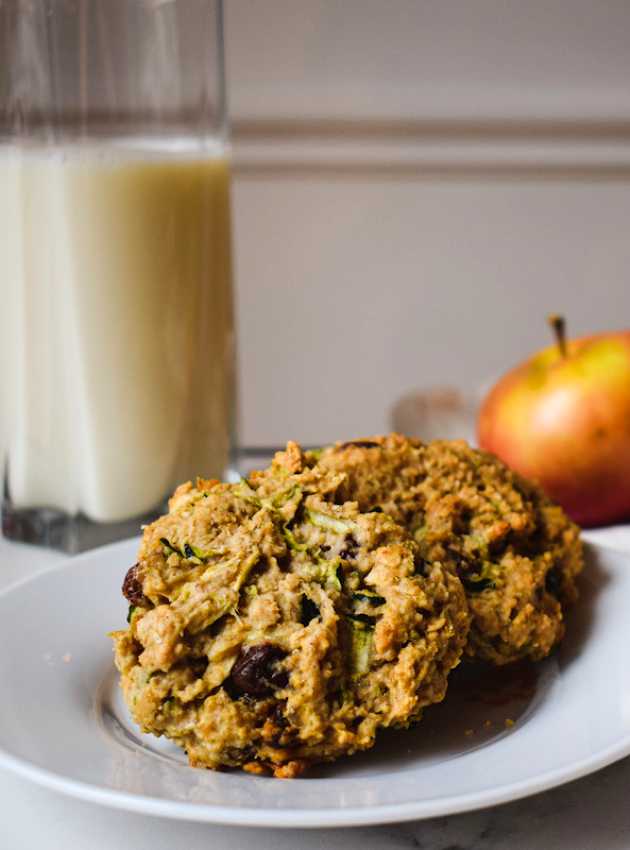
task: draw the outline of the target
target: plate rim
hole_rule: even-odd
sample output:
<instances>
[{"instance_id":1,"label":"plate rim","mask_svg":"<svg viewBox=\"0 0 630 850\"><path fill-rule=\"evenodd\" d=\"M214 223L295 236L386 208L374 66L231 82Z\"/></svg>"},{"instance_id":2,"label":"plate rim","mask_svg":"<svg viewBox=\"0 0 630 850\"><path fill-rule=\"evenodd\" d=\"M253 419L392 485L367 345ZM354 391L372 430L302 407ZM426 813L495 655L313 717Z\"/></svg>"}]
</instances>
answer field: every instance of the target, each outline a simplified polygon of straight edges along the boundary
<instances>
[{"instance_id":1,"label":"plate rim","mask_svg":"<svg viewBox=\"0 0 630 850\"><path fill-rule=\"evenodd\" d=\"M630 734L619 742L594 756L574 764L545 772L534 780L530 779L478 792L433 800L367 807L309 810L301 809L283 810L248 807L237 808L176 801L110 789L71 779L18 758L0 749L0 768L5 769L40 786L84 801L102 805L109 808L177 820L235 826L275 828L322 828L378 825L407 822L464 813L510 803L544 792L592 774L630 755Z\"/></svg>"},{"instance_id":2,"label":"plate rim","mask_svg":"<svg viewBox=\"0 0 630 850\"><path fill-rule=\"evenodd\" d=\"M9 753L0 744L0 768L33 782L37 785L79 799L110 808L177 820L247 827L286 828L318 828L364 826L412 821L457 814L505 804L544 792L584 777L608 766L630 754L630 732L613 744L585 758L519 781L478 791L435 799L364 807L305 809L298 808L283 810L248 806L234 807L172 800L114 789L70 778ZM0 592L0 600L50 573L61 571L109 550L131 545L138 538L134 537L106 545L67 559L51 567L11 583ZM601 549L630 560L629 553L605 544L583 541L590 549Z\"/></svg>"}]
</instances>

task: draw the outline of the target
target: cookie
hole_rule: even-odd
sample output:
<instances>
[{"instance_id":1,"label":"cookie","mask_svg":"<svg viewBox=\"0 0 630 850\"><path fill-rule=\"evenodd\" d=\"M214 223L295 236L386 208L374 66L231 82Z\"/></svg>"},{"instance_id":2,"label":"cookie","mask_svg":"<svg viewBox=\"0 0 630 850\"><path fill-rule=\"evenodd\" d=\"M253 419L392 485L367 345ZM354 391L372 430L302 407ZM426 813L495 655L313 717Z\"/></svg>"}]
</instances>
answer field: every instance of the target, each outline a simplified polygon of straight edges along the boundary
<instances>
[{"instance_id":1,"label":"cookie","mask_svg":"<svg viewBox=\"0 0 630 850\"><path fill-rule=\"evenodd\" d=\"M407 527L426 559L444 563L460 577L465 587L472 618L467 654L499 665L523 659L542 660L564 635L564 609L577 598L576 578L584 563L578 527L537 486L517 475L491 454L471 448L464 441L437 441L426 443L394 434L328 446L321 451L307 453L308 464L325 472L344 475L333 498L337 501L356 500L361 511L379 509Z\"/></svg>"},{"instance_id":2,"label":"cookie","mask_svg":"<svg viewBox=\"0 0 630 850\"><path fill-rule=\"evenodd\" d=\"M201 480L178 487L169 504L170 512L145 529L136 564L128 572L122 589L130 603L129 628L114 633L116 661L126 704L143 731L166 736L185 749L192 765L213 768L234 767L284 777L297 775L312 763L329 761L373 746L379 728L407 726L421 717L423 708L444 698L449 671L459 662L467 637L469 617L461 580L438 562L424 557L406 529L382 512L361 512L355 502L334 502L345 474L309 467L299 447L290 443L269 469L235 485Z\"/></svg>"}]
</instances>

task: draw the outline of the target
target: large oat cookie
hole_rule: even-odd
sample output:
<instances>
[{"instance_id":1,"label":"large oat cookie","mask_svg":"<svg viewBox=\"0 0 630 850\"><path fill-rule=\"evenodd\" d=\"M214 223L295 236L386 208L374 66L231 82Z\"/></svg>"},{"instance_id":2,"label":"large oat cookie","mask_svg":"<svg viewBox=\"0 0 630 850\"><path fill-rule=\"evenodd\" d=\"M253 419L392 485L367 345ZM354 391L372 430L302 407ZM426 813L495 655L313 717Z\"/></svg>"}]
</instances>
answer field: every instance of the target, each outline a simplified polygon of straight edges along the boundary
<instances>
[{"instance_id":1,"label":"large oat cookie","mask_svg":"<svg viewBox=\"0 0 630 850\"><path fill-rule=\"evenodd\" d=\"M145 529L136 565L128 572L123 589L131 604L128 629L113 634L124 697L134 718L144 731L171 738L187 751L191 764L213 768L231 766L283 776L297 775L309 763L325 761L371 747L380 727L404 727L420 718L423 708L444 698L448 673L459 661L467 637L469 616L461 580L435 560L424 558L406 530L383 512L360 512L355 503L335 501L345 474L308 466L297 444L289 444L268 470L234 485L202 480L179 487L170 501L170 512Z\"/></svg>"}]
</instances>

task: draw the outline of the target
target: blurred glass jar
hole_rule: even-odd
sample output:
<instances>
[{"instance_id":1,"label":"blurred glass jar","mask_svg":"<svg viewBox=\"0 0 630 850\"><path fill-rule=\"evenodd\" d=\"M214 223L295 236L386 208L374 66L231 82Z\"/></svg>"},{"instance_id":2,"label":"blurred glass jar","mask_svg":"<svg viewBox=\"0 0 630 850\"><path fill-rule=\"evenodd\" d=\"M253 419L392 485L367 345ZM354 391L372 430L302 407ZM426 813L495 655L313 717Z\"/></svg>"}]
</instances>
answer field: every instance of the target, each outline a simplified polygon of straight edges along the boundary
<instances>
[{"instance_id":1,"label":"blurred glass jar","mask_svg":"<svg viewBox=\"0 0 630 850\"><path fill-rule=\"evenodd\" d=\"M201 0L0 0L0 37L5 39L0 85L0 271L2 286L0 438L6 459L2 516L4 536L76 551L138 531L140 523L160 510L170 489L196 475L222 477L234 450L234 355L227 132L220 1Z\"/></svg>"},{"instance_id":2,"label":"blurred glass jar","mask_svg":"<svg viewBox=\"0 0 630 850\"><path fill-rule=\"evenodd\" d=\"M455 387L436 386L411 392L398 400L391 411L391 421L393 429L408 436L418 437L425 441L437 439L463 439L472 445L476 445L476 417L482 397L482 391L465 392Z\"/></svg>"}]
</instances>

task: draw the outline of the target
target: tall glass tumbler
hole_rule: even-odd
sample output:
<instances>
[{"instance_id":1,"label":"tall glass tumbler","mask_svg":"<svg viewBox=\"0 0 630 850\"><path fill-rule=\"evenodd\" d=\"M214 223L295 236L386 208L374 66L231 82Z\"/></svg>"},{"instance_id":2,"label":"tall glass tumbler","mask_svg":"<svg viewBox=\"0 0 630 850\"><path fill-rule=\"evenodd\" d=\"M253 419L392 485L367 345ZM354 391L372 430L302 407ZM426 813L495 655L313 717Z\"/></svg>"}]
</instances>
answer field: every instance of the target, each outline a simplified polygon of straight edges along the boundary
<instances>
[{"instance_id":1,"label":"tall glass tumbler","mask_svg":"<svg viewBox=\"0 0 630 850\"><path fill-rule=\"evenodd\" d=\"M220 0L0 0L0 428L0 443L5 459L2 522L4 536L75 551L137 531L141 522L156 513L175 484L194 477L223 477L230 463L233 446L234 361L227 132Z\"/></svg>"}]
</instances>

